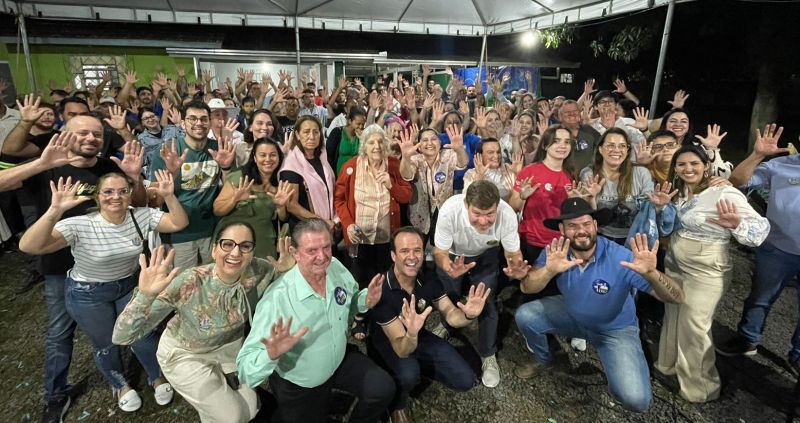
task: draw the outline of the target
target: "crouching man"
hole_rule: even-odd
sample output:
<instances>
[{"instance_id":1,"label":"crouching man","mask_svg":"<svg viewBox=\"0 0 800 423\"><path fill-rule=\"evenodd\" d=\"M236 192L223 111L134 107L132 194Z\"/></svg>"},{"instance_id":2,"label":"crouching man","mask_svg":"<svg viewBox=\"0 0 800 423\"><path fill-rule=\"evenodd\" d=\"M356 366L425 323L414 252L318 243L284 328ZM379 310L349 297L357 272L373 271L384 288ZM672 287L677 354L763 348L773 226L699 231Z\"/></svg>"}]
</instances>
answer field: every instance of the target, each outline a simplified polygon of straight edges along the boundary
<instances>
[{"instance_id":1,"label":"crouching man","mask_svg":"<svg viewBox=\"0 0 800 423\"><path fill-rule=\"evenodd\" d=\"M641 346L633 296L637 290L647 293L664 302L683 303L684 294L681 285L656 269L657 240L651 249L646 238L642 233L631 239L631 251L603 237L597 237L597 228L611 216L608 209L593 210L585 200L578 198L569 198L562 203L560 216L545 220L544 225L562 233L562 237L554 241L543 251L526 277L516 274L516 269L506 270L510 277L521 279L521 290L525 293L535 293L541 291L551 279L555 279L561 294L529 302L518 308L515 315L516 323L534 357L515 369L515 374L522 379L532 378L553 364L546 334L586 339L596 350L606 374L610 394L627 409L643 412L650 408L652 397L649 371Z\"/></svg>"},{"instance_id":2,"label":"crouching man","mask_svg":"<svg viewBox=\"0 0 800 423\"><path fill-rule=\"evenodd\" d=\"M397 387L391 423L404 423L412 421L406 407L411 390L420 382L421 374L457 391L466 391L472 388L475 382L475 373L452 345L424 328L425 320L435 307L451 327L464 327L481 314L490 292L483 283L471 287L466 304L451 302L438 278L431 278L423 283L420 279L420 270L424 262L425 250L422 232L409 226L397 229L391 240L391 255L394 265L385 275L381 299L373 311L373 321L377 327L372 330L371 345L396 381Z\"/></svg>"}]
</instances>

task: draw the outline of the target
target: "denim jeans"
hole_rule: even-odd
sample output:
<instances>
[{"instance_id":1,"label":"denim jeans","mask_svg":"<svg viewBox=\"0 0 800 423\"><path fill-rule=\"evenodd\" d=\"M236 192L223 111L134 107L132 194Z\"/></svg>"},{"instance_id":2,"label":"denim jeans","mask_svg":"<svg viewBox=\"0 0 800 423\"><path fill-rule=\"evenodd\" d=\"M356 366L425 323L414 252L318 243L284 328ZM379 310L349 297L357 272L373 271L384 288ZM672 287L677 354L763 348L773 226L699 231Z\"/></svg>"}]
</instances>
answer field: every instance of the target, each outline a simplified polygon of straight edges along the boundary
<instances>
[{"instance_id":1,"label":"denim jeans","mask_svg":"<svg viewBox=\"0 0 800 423\"><path fill-rule=\"evenodd\" d=\"M68 393L71 387L67 382L68 378L68 372L72 356L76 324L67 311L65 303L65 281L66 275L45 275L45 287L44 291L48 312L48 326L45 341L45 365L44 398L45 402L54 402L62 400Z\"/></svg>"},{"instance_id":2,"label":"denim jeans","mask_svg":"<svg viewBox=\"0 0 800 423\"><path fill-rule=\"evenodd\" d=\"M542 364L549 364L552 360L546 334L585 339L595 347L606 374L610 393L626 408L638 412L644 412L651 406L652 398L649 370L641 346L638 326L630 326L619 329L599 331L586 329L570 315L566 308L562 294L545 298L524 304L517 309L515 316L516 322L526 341L527 347L534 355L535 359Z\"/></svg>"},{"instance_id":3,"label":"denim jeans","mask_svg":"<svg viewBox=\"0 0 800 423\"><path fill-rule=\"evenodd\" d=\"M136 286L138 273L126 278L111 282L80 282L66 277L66 308L92 343L95 362L98 369L116 391L128 384L124 374L119 345L112 344L112 335L117 317L131 300L132 290ZM159 339L158 333L152 332L131 345L132 350L148 375L150 385L162 374L156 356Z\"/></svg>"},{"instance_id":4,"label":"denim jeans","mask_svg":"<svg viewBox=\"0 0 800 423\"><path fill-rule=\"evenodd\" d=\"M457 278L452 278L437 266L436 272L448 296L454 304L464 296L466 290L463 285L465 278L470 285L476 286L482 281L486 287L492 290L486 302L483 311L478 317L479 325L479 339L477 349L480 356L484 358L494 355L497 350L497 329L499 320L496 302L497 281L499 276L501 247L493 247L475 257L464 257L464 265L475 262L477 264L467 273ZM449 259L454 260L455 256L451 254ZM445 321L441 322L446 325Z\"/></svg>"},{"instance_id":5,"label":"denim jeans","mask_svg":"<svg viewBox=\"0 0 800 423\"><path fill-rule=\"evenodd\" d=\"M371 347L378 353L379 359L395 380L397 388L393 409L397 410L406 408L409 396L414 387L419 384L422 375L439 382L447 387L456 391L467 391L473 387L476 379L473 370L455 348L446 341L429 332L424 331L419 334L416 350L405 358L399 357L388 342L371 343Z\"/></svg>"},{"instance_id":6,"label":"denim jeans","mask_svg":"<svg viewBox=\"0 0 800 423\"><path fill-rule=\"evenodd\" d=\"M749 295L745 301L743 314L739 326L739 333L752 344L759 344L762 336L768 314L773 304L777 300L786 284L796 275L800 278L800 256L784 252L768 242L764 242L756 250L756 276ZM792 340L792 349L789 354L790 361L800 360L800 321L798 321ZM797 289L798 301L800 305L800 289Z\"/></svg>"}]
</instances>

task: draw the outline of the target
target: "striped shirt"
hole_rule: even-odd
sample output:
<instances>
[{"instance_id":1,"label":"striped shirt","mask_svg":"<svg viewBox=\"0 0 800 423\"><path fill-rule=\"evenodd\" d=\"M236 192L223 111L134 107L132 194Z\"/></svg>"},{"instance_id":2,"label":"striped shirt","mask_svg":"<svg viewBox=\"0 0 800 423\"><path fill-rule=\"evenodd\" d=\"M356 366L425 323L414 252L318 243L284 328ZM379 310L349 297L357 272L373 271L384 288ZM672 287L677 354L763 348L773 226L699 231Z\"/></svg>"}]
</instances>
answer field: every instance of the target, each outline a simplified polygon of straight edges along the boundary
<instances>
[{"instance_id":1,"label":"striped shirt","mask_svg":"<svg viewBox=\"0 0 800 423\"><path fill-rule=\"evenodd\" d=\"M63 236L70 247L75 261L74 267L68 271L68 276L76 281L87 282L106 282L115 281L132 275L138 268L138 257L143 249L142 242L129 213L126 213L124 222L117 225L108 222L97 211L85 215L72 217L59 221L54 228ZM153 208L135 208L133 213L147 243L147 233L156 228L165 212Z\"/></svg>"}]
</instances>

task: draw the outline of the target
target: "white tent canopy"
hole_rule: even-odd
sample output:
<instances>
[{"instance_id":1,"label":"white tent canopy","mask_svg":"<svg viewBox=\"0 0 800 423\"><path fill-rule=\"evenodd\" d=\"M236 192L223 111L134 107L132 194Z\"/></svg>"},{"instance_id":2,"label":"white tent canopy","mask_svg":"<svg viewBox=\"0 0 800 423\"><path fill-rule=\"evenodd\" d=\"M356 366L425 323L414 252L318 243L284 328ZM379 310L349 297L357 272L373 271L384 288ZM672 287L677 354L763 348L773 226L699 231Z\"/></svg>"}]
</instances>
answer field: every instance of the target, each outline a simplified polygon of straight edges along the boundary
<instances>
[{"instance_id":1,"label":"white tent canopy","mask_svg":"<svg viewBox=\"0 0 800 423\"><path fill-rule=\"evenodd\" d=\"M534 28L545 28L569 22L573 23L646 9L667 4L669 0L408 0L238 0L234 1L206 0L60 0L31 1L2 0L3 10L14 12L21 10L25 16L85 20L101 20L190 23L308 28L381 32L397 32L470 36L516 32Z\"/></svg>"}]
</instances>

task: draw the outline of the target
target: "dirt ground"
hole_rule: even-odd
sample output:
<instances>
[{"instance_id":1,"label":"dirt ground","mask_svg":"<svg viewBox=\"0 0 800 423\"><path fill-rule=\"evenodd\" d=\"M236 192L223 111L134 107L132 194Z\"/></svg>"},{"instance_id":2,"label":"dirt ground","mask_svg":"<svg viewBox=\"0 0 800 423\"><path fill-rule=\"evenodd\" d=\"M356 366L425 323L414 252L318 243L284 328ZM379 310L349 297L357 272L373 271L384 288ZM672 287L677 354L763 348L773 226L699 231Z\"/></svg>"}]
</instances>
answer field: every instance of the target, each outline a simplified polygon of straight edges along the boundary
<instances>
[{"instance_id":1,"label":"dirt ground","mask_svg":"<svg viewBox=\"0 0 800 423\"><path fill-rule=\"evenodd\" d=\"M416 422L531 422L552 423L575 422L767 422L800 421L794 418L797 395L794 377L785 369L784 359L797 318L796 288L787 288L771 313L764 342L755 357L729 359L718 357L717 365L723 378L724 388L720 400L701 405L687 403L658 380L653 379L654 402L650 411L642 414L630 413L613 403L607 392L606 383L599 360L591 347L584 353L575 353L563 339L562 346L568 353L568 364L563 363L556 372L523 382L512 374L514 364L530 358L513 323L513 301L507 300L501 316L502 347L498 355L503 380L498 388L490 389L479 385L468 393L456 394L435 383L422 387L410 405ZM41 397L46 311L41 284L26 293L15 294L24 279L23 258L19 253L0 254L0 393L0 422L39 421L42 408ZM110 390L95 368L87 338L78 334L69 378L79 393L66 417L65 422L130 422L153 423L198 421L197 414L177 394L175 401L167 407L157 407L138 363L126 353L132 381L142 394L144 407L136 413L126 414L117 409ZM753 256L746 248L734 246L731 251L735 259L734 282L717 310L714 336L723 340L732 334L741 312L743 299L749 291ZM464 328L454 342L479 372L479 360L468 342L476 340L476 327ZM500 299L506 299L511 292L507 290Z\"/></svg>"}]
</instances>

